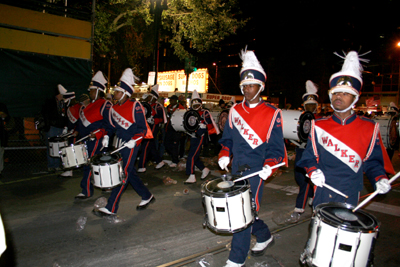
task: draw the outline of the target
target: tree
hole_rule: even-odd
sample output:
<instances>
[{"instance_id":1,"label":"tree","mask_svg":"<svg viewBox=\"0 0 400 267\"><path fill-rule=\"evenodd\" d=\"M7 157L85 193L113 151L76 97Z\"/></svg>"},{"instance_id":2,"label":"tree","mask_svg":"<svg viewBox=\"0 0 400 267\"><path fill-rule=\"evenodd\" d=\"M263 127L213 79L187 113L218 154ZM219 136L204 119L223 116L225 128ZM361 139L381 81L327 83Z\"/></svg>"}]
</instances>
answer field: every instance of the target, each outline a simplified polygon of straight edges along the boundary
<instances>
[{"instance_id":1,"label":"tree","mask_svg":"<svg viewBox=\"0 0 400 267\"><path fill-rule=\"evenodd\" d=\"M182 60L194 51L201 52L205 52L217 47L219 42L228 36L235 33L237 29L245 25L245 21L234 17L239 13L234 10L238 0L163 0L164 8L162 15L162 26L170 36L170 42L175 54ZM155 34L151 29L151 25L153 21L153 15L150 13L156 8L154 0L104 0L98 2L96 9L95 32L95 52L101 54L107 54L116 47L120 45L117 41L116 34L124 31L130 31L133 33L127 37L131 36L131 46L143 48L135 53L140 53L144 56L148 56L151 51L148 46L152 40L151 36ZM139 43L133 44L134 40L139 40ZM137 39L138 35L141 39Z\"/></svg>"}]
</instances>

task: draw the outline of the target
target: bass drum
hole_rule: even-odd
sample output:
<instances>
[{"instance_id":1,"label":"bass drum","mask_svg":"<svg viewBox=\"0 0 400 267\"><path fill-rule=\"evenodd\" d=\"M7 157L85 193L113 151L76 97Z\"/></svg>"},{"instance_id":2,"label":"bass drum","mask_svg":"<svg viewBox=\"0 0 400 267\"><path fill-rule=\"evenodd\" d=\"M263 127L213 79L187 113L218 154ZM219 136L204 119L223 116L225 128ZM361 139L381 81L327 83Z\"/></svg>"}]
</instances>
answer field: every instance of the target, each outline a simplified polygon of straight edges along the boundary
<instances>
[{"instance_id":1,"label":"bass drum","mask_svg":"<svg viewBox=\"0 0 400 267\"><path fill-rule=\"evenodd\" d=\"M171 116L171 124L175 131L190 132L194 132L199 128L200 120L200 116L198 112L194 110L175 110Z\"/></svg>"},{"instance_id":2,"label":"bass drum","mask_svg":"<svg viewBox=\"0 0 400 267\"><path fill-rule=\"evenodd\" d=\"M141 102L142 105L144 109L145 113L145 115L146 119L150 117L152 113L152 109L149 103L147 102Z\"/></svg>"},{"instance_id":3,"label":"bass drum","mask_svg":"<svg viewBox=\"0 0 400 267\"><path fill-rule=\"evenodd\" d=\"M396 116L392 116L388 117L388 116L377 117L373 119L375 122L379 123L379 127L383 143L386 149L396 149L399 139L399 119L397 115Z\"/></svg>"},{"instance_id":4,"label":"bass drum","mask_svg":"<svg viewBox=\"0 0 400 267\"><path fill-rule=\"evenodd\" d=\"M283 134L285 139L294 140L298 140L302 142L307 142L308 136L310 132L311 128L311 122L314 118L313 112L305 111L306 112L295 110L282 110L283 130Z\"/></svg>"}]
</instances>

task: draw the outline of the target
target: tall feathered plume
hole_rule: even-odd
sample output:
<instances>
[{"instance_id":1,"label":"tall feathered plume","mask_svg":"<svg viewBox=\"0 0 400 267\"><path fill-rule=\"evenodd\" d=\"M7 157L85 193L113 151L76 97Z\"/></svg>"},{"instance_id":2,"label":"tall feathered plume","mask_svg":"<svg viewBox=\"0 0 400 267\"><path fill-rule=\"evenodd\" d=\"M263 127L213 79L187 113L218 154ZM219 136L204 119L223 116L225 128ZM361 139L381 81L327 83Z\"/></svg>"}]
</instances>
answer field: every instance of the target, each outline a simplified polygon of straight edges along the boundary
<instances>
[{"instance_id":1,"label":"tall feathered plume","mask_svg":"<svg viewBox=\"0 0 400 267\"><path fill-rule=\"evenodd\" d=\"M306 83L306 90L308 94L313 94L317 95L318 89L317 85L312 82L313 81L307 80Z\"/></svg>"}]
</instances>

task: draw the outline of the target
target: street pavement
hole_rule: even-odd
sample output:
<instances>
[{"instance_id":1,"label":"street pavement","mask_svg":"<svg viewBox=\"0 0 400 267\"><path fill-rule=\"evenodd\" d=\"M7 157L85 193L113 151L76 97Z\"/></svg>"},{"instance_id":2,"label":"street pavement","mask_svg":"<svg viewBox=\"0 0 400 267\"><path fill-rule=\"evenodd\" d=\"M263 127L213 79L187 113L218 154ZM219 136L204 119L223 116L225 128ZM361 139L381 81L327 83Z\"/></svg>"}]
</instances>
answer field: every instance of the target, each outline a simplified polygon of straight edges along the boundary
<instances>
[{"instance_id":1,"label":"street pavement","mask_svg":"<svg viewBox=\"0 0 400 267\"><path fill-rule=\"evenodd\" d=\"M80 192L81 169L74 170L73 177L63 178L55 174L36 174L20 176L17 172L7 174L7 165L0 182L0 210L5 226L8 248L0 259L0 266L29 266L72 267L166 266L223 266L229 255L230 234L219 234L203 227L204 215L202 204L201 184L221 176L216 157L204 157L204 162L212 171L204 181L200 179L201 172L196 173L197 183L192 185L183 185L186 178L183 161L176 169L165 166L160 170L155 170L152 164L147 167L147 172L139 175L157 200L145 210L137 211L136 206L140 203L140 198L130 185L122 197L117 218L99 218L92 213L95 204L105 200L110 194L99 189L95 189L94 197L84 201L74 201L74 196ZM301 266L299 258L308 239L311 214L311 208L308 207L298 223L281 225L277 224L281 218L289 215L294 207L297 190L293 172L294 161L290 160L288 168L280 168L277 174L266 181L259 217L267 223L274 236L275 244L266 250L265 256L255 257L249 256L246 262L247 267ZM381 223L379 236L375 249L375 266L400 266L399 232L400 198L399 180L394 182L393 190L384 196L378 196L363 210L375 216ZM373 191L366 178L365 186L362 192L362 197ZM396 151L393 161L396 170L400 171L400 161ZM165 184L167 176L176 183Z\"/></svg>"}]
</instances>

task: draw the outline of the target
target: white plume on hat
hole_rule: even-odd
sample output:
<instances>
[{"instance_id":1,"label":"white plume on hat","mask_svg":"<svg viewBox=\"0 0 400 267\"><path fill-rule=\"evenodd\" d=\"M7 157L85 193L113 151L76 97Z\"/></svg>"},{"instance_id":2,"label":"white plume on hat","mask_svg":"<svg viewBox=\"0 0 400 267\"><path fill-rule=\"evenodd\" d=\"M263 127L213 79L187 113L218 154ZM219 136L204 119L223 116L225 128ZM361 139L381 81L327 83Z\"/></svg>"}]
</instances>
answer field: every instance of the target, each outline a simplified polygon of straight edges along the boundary
<instances>
[{"instance_id":1,"label":"white plume on hat","mask_svg":"<svg viewBox=\"0 0 400 267\"><path fill-rule=\"evenodd\" d=\"M120 83L118 87L113 90L125 92L129 96L131 96L134 91L133 86L135 84L135 80L139 80L139 78L134 75L132 69L130 68L126 68L128 69L125 69L120 79ZM121 83L122 81L123 83L123 84ZM128 88L125 87L128 86Z\"/></svg>"},{"instance_id":2,"label":"white plume on hat","mask_svg":"<svg viewBox=\"0 0 400 267\"><path fill-rule=\"evenodd\" d=\"M308 95L316 95L318 97L317 91L318 93L318 88L316 84L314 84L311 80L307 80L306 83L306 92L303 96L303 98Z\"/></svg>"},{"instance_id":3,"label":"white plume on hat","mask_svg":"<svg viewBox=\"0 0 400 267\"><path fill-rule=\"evenodd\" d=\"M100 90L104 92L104 91L106 87L107 81L102 72L101 71L97 71L95 75L93 76L91 86L90 84L89 90L92 89L96 89Z\"/></svg>"},{"instance_id":4,"label":"white plume on hat","mask_svg":"<svg viewBox=\"0 0 400 267\"><path fill-rule=\"evenodd\" d=\"M257 58L254 52L255 51L247 51L247 47L245 50L241 50L240 57L243 62L242 64L242 68L240 72L241 73L246 70L251 69L257 70L258 71L264 74L265 77L266 75L266 74L263 68Z\"/></svg>"},{"instance_id":5,"label":"white plume on hat","mask_svg":"<svg viewBox=\"0 0 400 267\"><path fill-rule=\"evenodd\" d=\"M240 82L239 86L243 95L243 86L250 84L256 84L260 85L260 89L256 96L265 89L265 82L267 77L264 70L253 51L247 51L247 46L245 50L241 50L240 57L242 60L242 68L240 71Z\"/></svg>"},{"instance_id":6,"label":"white plume on hat","mask_svg":"<svg viewBox=\"0 0 400 267\"><path fill-rule=\"evenodd\" d=\"M198 99L200 99L201 101L201 99L197 91L198 90L194 90L192 94L191 100Z\"/></svg>"},{"instance_id":7,"label":"white plume on hat","mask_svg":"<svg viewBox=\"0 0 400 267\"><path fill-rule=\"evenodd\" d=\"M151 93L152 97L158 99L159 95L158 91L159 87L159 85L157 84L155 85L151 88Z\"/></svg>"},{"instance_id":8,"label":"white plume on hat","mask_svg":"<svg viewBox=\"0 0 400 267\"><path fill-rule=\"evenodd\" d=\"M58 89L59 93L63 96L64 103L65 102L71 99L75 98L75 92L68 92L67 89L66 89L60 84L58 84Z\"/></svg>"}]
</instances>

